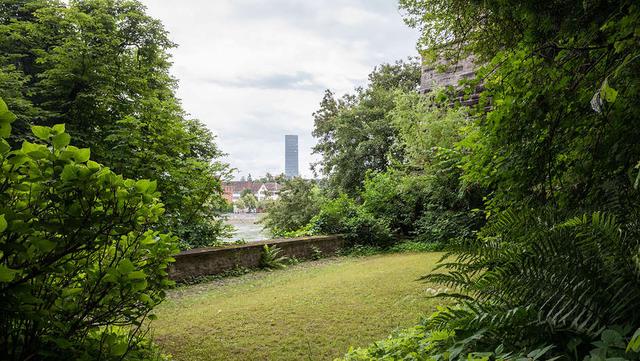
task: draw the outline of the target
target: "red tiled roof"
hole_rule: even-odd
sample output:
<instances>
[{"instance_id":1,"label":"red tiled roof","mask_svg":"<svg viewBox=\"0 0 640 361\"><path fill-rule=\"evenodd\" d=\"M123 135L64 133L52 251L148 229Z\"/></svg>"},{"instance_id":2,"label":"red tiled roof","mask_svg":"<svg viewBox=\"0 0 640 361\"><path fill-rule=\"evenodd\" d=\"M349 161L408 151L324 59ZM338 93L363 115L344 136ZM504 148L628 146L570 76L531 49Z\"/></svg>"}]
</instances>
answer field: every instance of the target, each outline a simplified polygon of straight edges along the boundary
<instances>
[{"instance_id":1,"label":"red tiled roof","mask_svg":"<svg viewBox=\"0 0 640 361\"><path fill-rule=\"evenodd\" d=\"M247 181L232 181L230 182L225 182L222 186L226 189L228 186L232 193L240 193L246 189L250 189L253 193L257 193L262 185L263 184L259 182Z\"/></svg>"}]
</instances>

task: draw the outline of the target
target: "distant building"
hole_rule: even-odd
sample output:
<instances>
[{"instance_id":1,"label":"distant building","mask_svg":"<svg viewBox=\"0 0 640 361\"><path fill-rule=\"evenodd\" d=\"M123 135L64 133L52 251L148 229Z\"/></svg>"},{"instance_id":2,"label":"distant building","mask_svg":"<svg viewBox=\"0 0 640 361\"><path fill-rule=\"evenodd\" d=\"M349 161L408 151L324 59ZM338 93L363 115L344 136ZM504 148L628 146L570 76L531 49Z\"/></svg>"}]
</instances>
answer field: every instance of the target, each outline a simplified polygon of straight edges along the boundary
<instances>
[{"instance_id":1,"label":"distant building","mask_svg":"<svg viewBox=\"0 0 640 361\"><path fill-rule=\"evenodd\" d=\"M265 200L273 200L278 199L280 188L280 184L273 182L245 181L232 181L223 183L224 197L228 202L233 204L241 198L241 193L245 190L249 190L253 193L257 200L261 202ZM243 210L239 210L234 207L234 212L243 212Z\"/></svg>"},{"instance_id":2,"label":"distant building","mask_svg":"<svg viewBox=\"0 0 640 361\"><path fill-rule=\"evenodd\" d=\"M455 90L454 99L454 103L458 102L465 106L472 106L477 104L480 99L480 94L484 88L482 84L477 86L471 94L466 94L460 86L460 82L464 80L473 79L476 75L475 71L478 66L471 57L465 59L461 59L454 63L441 60L434 62L423 62L421 74L420 92L426 94L430 92L435 88L442 88L451 87Z\"/></svg>"},{"instance_id":3,"label":"distant building","mask_svg":"<svg viewBox=\"0 0 640 361\"><path fill-rule=\"evenodd\" d=\"M299 175L298 162L298 135L285 135L285 177L290 178L296 177Z\"/></svg>"},{"instance_id":4,"label":"distant building","mask_svg":"<svg viewBox=\"0 0 640 361\"><path fill-rule=\"evenodd\" d=\"M268 182L262 184L257 192L256 197L259 201L267 200L274 200L278 198L280 189L280 185L275 182Z\"/></svg>"}]
</instances>

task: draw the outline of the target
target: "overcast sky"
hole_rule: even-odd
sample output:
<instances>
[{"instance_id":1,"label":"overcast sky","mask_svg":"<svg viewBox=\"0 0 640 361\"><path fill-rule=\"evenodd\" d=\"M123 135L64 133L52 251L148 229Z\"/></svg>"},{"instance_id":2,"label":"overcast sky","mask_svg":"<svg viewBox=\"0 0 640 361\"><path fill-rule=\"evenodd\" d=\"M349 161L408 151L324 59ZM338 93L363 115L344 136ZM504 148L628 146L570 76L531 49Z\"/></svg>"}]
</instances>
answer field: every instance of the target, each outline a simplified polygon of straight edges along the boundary
<instances>
[{"instance_id":1,"label":"overcast sky","mask_svg":"<svg viewBox=\"0 0 640 361\"><path fill-rule=\"evenodd\" d=\"M284 134L299 134L300 173L307 178L312 176L309 166L316 158L311 155L313 122L312 113L317 109L325 88L341 95L366 82L367 75L375 65L417 55L415 45L418 33L404 25L394 0L171 0L144 0L150 15L161 20L178 47L172 51L173 61L172 73L179 81L178 95L186 111L206 124L217 136L218 145L228 155L225 160L238 169L237 178L251 173L254 178L270 173L279 174L284 171Z\"/></svg>"}]
</instances>

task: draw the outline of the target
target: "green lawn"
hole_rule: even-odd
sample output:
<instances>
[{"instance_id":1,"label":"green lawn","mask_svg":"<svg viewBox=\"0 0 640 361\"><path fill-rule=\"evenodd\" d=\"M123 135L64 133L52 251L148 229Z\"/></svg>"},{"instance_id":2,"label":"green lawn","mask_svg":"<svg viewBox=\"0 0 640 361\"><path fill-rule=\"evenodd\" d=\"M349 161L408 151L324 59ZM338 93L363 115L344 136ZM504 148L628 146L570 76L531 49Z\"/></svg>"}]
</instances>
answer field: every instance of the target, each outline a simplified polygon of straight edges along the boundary
<instances>
[{"instance_id":1,"label":"green lawn","mask_svg":"<svg viewBox=\"0 0 640 361\"><path fill-rule=\"evenodd\" d=\"M416 324L420 317L434 311L437 301L426 298L428 285L416 280L430 271L441 254L435 253L378 255L364 258L340 258L300 264L281 271L255 273L222 281L180 288L172 292L167 301L157 309L158 320L153 322L153 336L166 352L171 353L177 361L220 360L329 360L344 354L350 346L363 346L385 337L396 329Z\"/></svg>"}]
</instances>

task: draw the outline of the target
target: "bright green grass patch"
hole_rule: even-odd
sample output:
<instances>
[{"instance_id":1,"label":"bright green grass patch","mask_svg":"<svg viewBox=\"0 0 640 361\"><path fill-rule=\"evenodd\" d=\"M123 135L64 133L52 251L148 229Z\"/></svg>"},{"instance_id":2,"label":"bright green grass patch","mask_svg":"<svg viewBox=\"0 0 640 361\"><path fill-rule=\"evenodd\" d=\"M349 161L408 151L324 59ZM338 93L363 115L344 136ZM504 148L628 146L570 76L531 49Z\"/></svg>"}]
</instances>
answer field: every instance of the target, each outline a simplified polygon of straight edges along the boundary
<instances>
[{"instance_id":1,"label":"bright green grass patch","mask_svg":"<svg viewBox=\"0 0 640 361\"><path fill-rule=\"evenodd\" d=\"M341 258L301 264L284 270L251 274L223 281L180 288L172 292L168 300L157 309L158 320L153 323L153 335L157 342L178 361L219 360L328 360L341 356L352 346L365 346L374 341L384 338L394 330L416 324L421 316L426 316L433 312L438 301L427 298L428 285L418 281L419 277L429 272L442 254L436 253L413 253L409 254L386 254L363 258Z\"/></svg>"}]
</instances>

